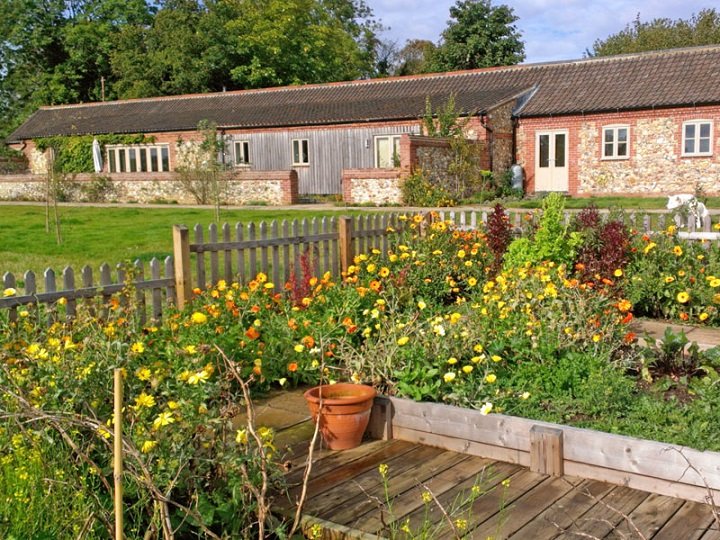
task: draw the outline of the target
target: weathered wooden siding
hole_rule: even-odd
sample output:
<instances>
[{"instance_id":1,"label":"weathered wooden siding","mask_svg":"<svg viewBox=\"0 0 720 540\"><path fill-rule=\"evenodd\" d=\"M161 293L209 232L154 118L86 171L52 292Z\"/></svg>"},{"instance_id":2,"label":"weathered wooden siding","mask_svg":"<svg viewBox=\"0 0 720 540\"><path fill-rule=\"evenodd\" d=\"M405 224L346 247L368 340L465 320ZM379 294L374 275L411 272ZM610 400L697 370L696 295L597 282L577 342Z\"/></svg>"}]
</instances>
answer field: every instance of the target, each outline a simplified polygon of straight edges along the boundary
<instances>
[{"instance_id":1,"label":"weathered wooden siding","mask_svg":"<svg viewBox=\"0 0 720 540\"><path fill-rule=\"evenodd\" d=\"M419 126L403 125L373 127L356 127L341 129L315 129L236 134L228 135L228 147L232 155L232 141L246 140L250 142L250 168L257 170L284 170L295 168L299 175L299 194L342 194L342 169L374 167L374 137L389 134L419 133ZM292 166L292 139L309 139L309 166Z\"/></svg>"}]
</instances>

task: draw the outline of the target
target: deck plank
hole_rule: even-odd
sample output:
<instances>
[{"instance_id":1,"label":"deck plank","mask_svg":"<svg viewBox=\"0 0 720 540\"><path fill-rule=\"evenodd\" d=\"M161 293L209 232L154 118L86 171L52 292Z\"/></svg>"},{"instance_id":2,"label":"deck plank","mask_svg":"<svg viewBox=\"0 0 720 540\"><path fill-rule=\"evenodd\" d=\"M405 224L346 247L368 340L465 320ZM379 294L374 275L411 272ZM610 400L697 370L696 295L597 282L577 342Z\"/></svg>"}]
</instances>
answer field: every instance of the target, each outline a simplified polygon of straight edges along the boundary
<instances>
[{"instance_id":1,"label":"deck plank","mask_svg":"<svg viewBox=\"0 0 720 540\"><path fill-rule=\"evenodd\" d=\"M575 521L571 527L557 537L564 539L575 539L579 536L573 532L581 532L587 537L603 538L608 534L624 520L623 514L627 515L640 505L650 494L625 487L617 486L601 500L597 501L583 516Z\"/></svg>"},{"instance_id":2,"label":"deck plank","mask_svg":"<svg viewBox=\"0 0 720 540\"><path fill-rule=\"evenodd\" d=\"M578 480L573 483L570 477L561 478L550 477L524 493L514 501L510 507L496 514L473 530L473 538L486 538L490 536L502 538L509 537L544 511L556 501L575 489Z\"/></svg>"},{"instance_id":3,"label":"deck plank","mask_svg":"<svg viewBox=\"0 0 720 540\"><path fill-rule=\"evenodd\" d=\"M339 452L327 451L319 451L317 460L313 455L314 461L307 487L307 497L310 499L337 484L343 482L364 470L375 468L382 462L404 454L412 450L418 446L402 441L394 440L392 441L373 441L357 448ZM286 477L288 488L286 496L278 498L277 505L282 509L288 509L301 494L304 465L307 460L307 456L301 459L302 463L294 467Z\"/></svg>"},{"instance_id":4,"label":"deck plank","mask_svg":"<svg viewBox=\"0 0 720 540\"><path fill-rule=\"evenodd\" d=\"M402 494L442 473L442 472L468 460L470 456L458 453L445 451L399 474L397 470L389 469L387 495L392 501L392 511L394 515L398 515L397 501ZM387 500L377 501L369 498L364 494L360 493L354 497L337 506L333 513L333 521L345 525L352 526L358 529L369 531L364 525L357 525L367 513L378 513Z\"/></svg>"},{"instance_id":5,"label":"deck plank","mask_svg":"<svg viewBox=\"0 0 720 540\"><path fill-rule=\"evenodd\" d=\"M442 454L443 450L432 447L418 446L406 453L395 456L391 459L382 459L362 460L362 466L346 467L341 476L336 470L313 480L315 488L305 509L306 513L324 519L335 521L334 512L336 508L359 494L371 499L375 497L383 501L384 497L382 479L378 471L378 466L382 463L386 464L391 472L395 470L395 474L402 474L406 471L415 467L417 463L421 463Z\"/></svg>"},{"instance_id":6,"label":"deck plank","mask_svg":"<svg viewBox=\"0 0 720 540\"><path fill-rule=\"evenodd\" d=\"M574 489L558 500L551 507L540 513L521 528L512 534L511 538L518 540L552 538L557 535L563 530L569 528L576 520L580 518L596 503L596 499L601 499L616 486L598 481L587 480L577 485Z\"/></svg>"},{"instance_id":7,"label":"deck plank","mask_svg":"<svg viewBox=\"0 0 720 540\"><path fill-rule=\"evenodd\" d=\"M629 514L630 522L626 521L621 522L616 529L609 535L605 538L616 540L626 538L632 535L637 535L638 530L644 538L651 538L667 523L683 504L683 500L655 494L650 494L638 507Z\"/></svg>"},{"instance_id":8,"label":"deck plank","mask_svg":"<svg viewBox=\"0 0 720 540\"><path fill-rule=\"evenodd\" d=\"M487 459L472 456L441 472L432 478L423 481L435 496L439 497L451 490L455 490L465 482L470 481L474 483L478 478L487 477L489 468L494 467L493 462ZM414 487L398 495L393 501L392 505L393 513L392 520L396 523L400 523L413 512L425 505L422 498L423 489L420 485ZM358 517L353 524L355 528L370 532L377 533L382 532L383 524L379 512L370 512ZM510 467L508 473L513 472ZM519 466L514 469L519 471ZM384 518L389 522L390 518Z\"/></svg>"},{"instance_id":9,"label":"deck plank","mask_svg":"<svg viewBox=\"0 0 720 540\"><path fill-rule=\"evenodd\" d=\"M663 527L653 536L653 540L676 540L681 538L684 540L698 540L713 523L714 519L710 505L687 501L683 505Z\"/></svg>"}]
</instances>

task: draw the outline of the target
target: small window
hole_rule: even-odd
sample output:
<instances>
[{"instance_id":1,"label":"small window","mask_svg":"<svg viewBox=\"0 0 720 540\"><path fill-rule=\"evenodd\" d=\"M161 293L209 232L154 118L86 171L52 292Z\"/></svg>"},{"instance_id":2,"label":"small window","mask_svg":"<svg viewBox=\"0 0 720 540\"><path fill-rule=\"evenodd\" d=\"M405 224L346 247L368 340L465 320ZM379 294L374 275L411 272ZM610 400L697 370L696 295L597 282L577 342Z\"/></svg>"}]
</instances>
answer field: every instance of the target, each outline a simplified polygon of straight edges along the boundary
<instances>
[{"instance_id":1,"label":"small window","mask_svg":"<svg viewBox=\"0 0 720 540\"><path fill-rule=\"evenodd\" d=\"M247 166L250 164L249 147L249 141L234 141L234 164L237 166Z\"/></svg>"},{"instance_id":2,"label":"small window","mask_svg":"<svg viewBox=\"0 0 720 540\"><path fill-rule=\"evenodd\" d=\"M308 139L292 139L293 165L309 165L309 143Z\"/></svg>"},{"instance_id":3,"label":"small window","mask_svg":"<svg viewBox=\"0 0 720 540\"><path fill-rule=\"evenodd\" d=\"M683 156L708 156L712 155L712 137L713 125L711 121L699 120L683 123Z\"/></svg>"},{"instance_id":4,"label":"small window","mask_svg":"<svg viewBox=\"0 0 720 540\"><path fill-rule=\"evenodd\" d=\"M400 167L400 136L390 135L392 136L379 136L375 137L375 167L379 168L390 169Z\"/></svg>"},{"instance_id":5,"label":"small window","mask_svg":"<svg viewBox=\"0 0 720 540\"><path fill-rule=\"evenodd\" d=\"M629 158L629 126L611 126L603 128L602 151L602 159L625 159Z\"/></svg>"}]
</instances>

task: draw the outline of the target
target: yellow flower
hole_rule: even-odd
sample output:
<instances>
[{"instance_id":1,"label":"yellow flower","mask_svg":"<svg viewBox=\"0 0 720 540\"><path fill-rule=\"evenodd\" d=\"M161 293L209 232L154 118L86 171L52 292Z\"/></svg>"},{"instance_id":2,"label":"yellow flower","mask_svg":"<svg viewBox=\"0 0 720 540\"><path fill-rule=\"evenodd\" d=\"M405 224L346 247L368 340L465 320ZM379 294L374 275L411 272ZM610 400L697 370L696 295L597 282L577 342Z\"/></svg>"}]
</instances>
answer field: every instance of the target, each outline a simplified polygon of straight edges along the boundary
<instances>
[{"instance_id":1,"label":"yellow flower","mask_svg":"<svg viewBox=\"0 0 720 540\"><path fill-rule=\"evenodd\" d=\"M501 361L503 359L500 356L496 355L492 355L491 358L492 361L496 363Z\"/></svg>"},{"instance_id":2,"label":"yellow flower","mask_svg":"<svg viewBox=\"0 0 720 540\"><path fill-rule=\"evenodd\" d=\"M398 346L402 346L406 345L409 341L409 337L407 336L402 336L404 337L400 337L397 341Z\"/></svg>"},{"instance_id":3,"label":"yellow flower","mask_svg":"<svg viewBox=\"0 0 720 540\"><path fill-rule=\"evenodd\" d=\"M682 256L683 252L682 247L678 245L677 245L673 247L673 252L677 257Z\"/></svg>"},{"instance_id":4,"label":"yellow flower","mask_svg":"<svg viewBox=\"0 0 720 540\"><path fill-rule=\"evenodd\" d=\"M653 242L651 242L647 244L643 250L644 254L647 254L653 249L657 246L657 244Z\"/></svg>"},{"instance_id":5,"label":"yellow flower","mask_svg":"<svg viewBox=\"0 0 720 540\"><path fill-rule=\"evenodd\" d=\"M526 400L531 396L530 392L526 391L522 393L520 397L522 398L520 399Z\"/></svg>"},{"instance_id":6,"label":"yellow flower","mask_svg":"<svg viewBox=\"0 0 720 540\"><path fill-rule=\"evenodd\" d=\"M427 306L427 305L423 300L419 300L417 305L420 310L424 310Z\"/></svg>"},{"instance_id":7,"label":"yellow flower","mask_svg":"<svg viewBox=\"0 0 720 540\"><path fill-rule=\"evenodd\" d=\"M490 374L486 375L485 380L486 382L491 384L495 382L497 379L496 375L492 373L488 373Z\"/></svg>"},{"instance_id":8,"label":"yellow flower","mask_svg":"<svg viewBox=\"0 0 720 540\"><path fill-rule=\"evenodd\" d=\"M255 279L258 283L265 283L267 280L267 275L262 272L258 273Z\"/></svg>"},{"instance_id":9,"label":"yellow flower","mask_svg":"<svg viewBox=\"0 0 720 540\"><path fill-rule=\"evenodd\" d=\"M171 412L162 412L154 419L153 424L153 428L156 430L167 425L171 424L175 422L175 418Z\"/></svg>"},{"instance_id":10,"label":"yellow flower","mask_svg":"<svg viewBox=\"0 0 720 540\"><path fill-rule=\"evenodd\" d=\"M491 412L493 408L493 404L489 402L485 402L481 407L479 412L483 415L487 415Z\"/></svg>"},{"instance_id":11,"label":"yellow flower","mask_svg":"<svg viewBox=\"0 0 720 540\"><path fill-rule=\"evenodd\" d=\"M664 279L665 283L667 284L671 283L676 280L675 279L673 276L666 276Z\"/></svg>"},{"instance_id":12,"label":"yellow flower","mask_svg":"<svg viewBox=\"0 0 720 540\"><path fill-rule=\"evenodd\" d=\"M109 439L111 435L109 431L107 429L100 427L98 428L97 429L97 433L102 437L106 439Z\"/></svg>"},{"instance_id":13,"label":"yellow flower","mask_svg":"<svg viewBox=\"0 0 720 540\"><path fill-rule=\"evenodd\" d=\"M462 317L460 313L455 312L450 315L449 320L451 324L455 324L459 322Z\"/></svg>"},{"instance_id":14,"label":"yellow flower","mask_svg":"<svg viewBox=\"0 0 720 540\"><path fill-rule=\"evenodd\" d=\"M149 408L155 406L156 402L154 396L146 394L144 391L139 396L135 398L135 404L136 408L146 407Z\"/></svg>"},{"instance_id":15,"label":"yellow flower","mask_svg":"<svg viewBox=\"0 0 720 540\"><path fill-rule=\"evenodd\" d=\"M708 319L709 315L708 313L704 312L703 312L699 314L699 319L700 321L704 321Z\"/></svg>"},{"instance_id":16,"label":"yellow flower","mask_svg":"<svg viewBox=\"0 0 720 540\"><path fill-rule=\"evenodd\" d=\"M477 279L473 277L469 277L467 281L469 287L474 287L477 283Z\"/></svg>"},{"instance_id":17,"label":"yellow flower","mask_svg":"<svg viewBox=\"0 0 720 540\"><path fill-rule=\"evenodd\" d=\"M452 365L456 364L458 360L454 357L450 357L447 362L448 362L448 364Z\"/></svg>"},{"instance_id":18,"label":"yellow flower","mask_svg":"<svg viewBox=\"0 0 720 540\"><path fill-rule=\"evenodd\" d=\"M501 485L506 488L508 488L510 485L510 479L508 478L501 482Z\"/></svg>"},{"instance_id":19,"label":"yellow flower","mask_svg":"<svg viewBox=\"0 0 720 540\"><path fill-rule=\"evenodd\" d=\"M623 270L621 269L616 269L614 272L614 276L617 277L621 277L623 274Z\"/></svg>"},{"instance_id":20,"label":"yellow flower","mask_svg":"<svg viewBox=\"0 0 720 540\"><path fill-rule=\"evenodd\" d=\"M142 381L146 381L150 379L152 374L150 369L146 367L142 367L137 369L135 373L138 379Z\"/></svg>"},{"instance_id":21,"label":"yellow flower","mask_svg":"<svg viewBox=\"0 0 720 540\"><path fill-rule=\"evenodd\" d=\"M711 288L716 288L720 286L720 279L716 278L710 280L709 284Z\"/></svg>"},{"instance_id":22,"label":"yellow flower","mask_svg":"<svg viewBox=\"0 0 720 540\"><path fill-rule=\"evenodd\" d=\"M145 347L143 343L138 341L138 342L133 343L131 347L131 351L138 354L142 353L145 351Z\"/></svg>"},{"instance_id":23,"label":"yellow flower","mask_svg":"<svg viewBox=\"0 0 720 540\"><path fill-rule=\"evenodd\" d=\"M458 530L465 530L467 527L467 520L462 518L459 518L455 520L455 525Z\"/></svg>"},{"instance_id":24,"label":"yellow flower","mask_svg":"<svg viewBox=\"0 0 720 540\"><path fill-rule=\"evenodd\" d=\"M187 379L187 383L193 385L197 384L201 382L206 382L210 374L204 369L189 375Z\"/></svg>"},{"instance_id":25,"label":"yellow flower","mask_svg":"<svg viewBox=\"0 0 720 540\"><path fill-rule=\"evenodd\" d=\"M204 314L200 312L194 312L191 316L191 321L196 324L202 324L206 322L208 317Z\"/></svg>"},{"instance_id":26,"label":"yellow flower","mask_svg":"<svg viewBox=\"0 0 720 540\"><path fill-rule=\"evenodd\" d=\"M248 435L247 430L243 428L244 429L239 429L237 430L235 439L238 444L242 444L244 445L248 443Z\"/></svg>"},{"instance_id":27,"label":"yellow flower","mask_svg":"<svg viewBox=\"0 0 720 540\"><path fill-rule=\"evenodd\" d=\"M303 352L304 348L305 347L301 344L296 344L294 347L294 351L298 353L299 353Z\"/></svg>"},{"instance_id":28,"label":"yellow flower","mask_svg":"<svg viewBox=\"0 0 720 540\"><path fill-rule=\"evenodd\" d=\"M461 259L465 258L466 254L465 250L462 250L462 249L457 252L457 257Z\"/></svg>"},{"instance_id":29,"label":"yellow flower","mask_svg":"<svg viewBox=\"0 0 720 540\"><path fill-rule=\"evenodd\" d=\"M690 295L686 292L682 291L677 294L676 299L679 303L683 304L687 303L690 299Z\"/></svg>"},{"instance_id":30,"label":"yellow flower","mask_svg":"<svg viewBox=\"0 0 720 540\"><path fill-rule=\"evenodd\" d=\"M594 334L592 337L592 341L596 343L600 341L601 340L601 336L598 334Z\"/></svg>"},{"instance_id":31,"label":"yellow flower","mask_svg":"<svg viewBox=\"0 0 720 540\"><path fill-rule=\"evenodd\" d=\"M462 367L462 371L466 374L470 374L473 370L473 366L471 365L466 365Z\"/></svg>"},{"instance_id":32,"label":"yellow flower","mask_svg":"<svg viewBox=\"0 0 720 540\"><path fill-rule=\"evenodd\" d=\"M484 350L482 344L476 344L473 348L474 351L478 353L482 353Z\"/></svg>"},{"instance_id":33,"label":"yellow flower","mask_svg":"<svg viewBox=\"0 0 720 540\"><path fill-rule=\"evenodd\" d=\"M426 491L423 491L421 496L424 503L430 503L432 500L432 495L429 491L425 490Z\"/></svg>"},{"instance_id":34,"label":"yellow flower","mask_svg":"<svg viewBox=\"0 0 720 540\"><path fill-rule=\"evenodd\" d=\"M371 263L367 265L366 269L368 273L374 273L376 269L376 265L373 263Z\"/></svg>"},{"instance_id":35,"label":"yellow flower","mask_svg":"<svg viewBox=\"0 0 720 540\"><path fill-rule=\"evenodd\" d=\"M443 378L446 383L449 383L453 381L456 377L456 373L454 372L446 372L448 373L444 374Z\"/></svg>"},{"instance_id":36,"label":"yellow flower","mask_svg":"<svg viewBox=\"0 0 720 540\"><path fill-rule=\"evenodd\" d=\"M170 410L174 410L178 408L179 408L180 404L175 401L168 401L167 406Z\"/></svg>"},{"instance_id":37,"label":"yellow flower","mask_svg":"<svg viewBox=\"0 0 720 540\"><path fill-rule=\"evenodd\" d=\"M378 468L378 471L380 475L384 478L386 478L388 473L388 465L383 463L381 463Z\"/></svg>"},{"instance_id":38,"label":"yellow flower","mask_svg":"<svg viewBox=\"0 0 720 540\"><path fill-rule=\"evenodd\" d=\"M3 294L4 297L9 297L17 295L17 290L14 288L11 287L9 288L4 289Z\"/></svg>"},{"instance_id":39,"label":"yellow flower","mask_svg":"<svg viewBox=\"0 0 720 540\"><path fill-rule=\"evenodd\" d=\"M197 349L195 345L188 345L184 347L183 350L189 354L195 354L197 351Z\"/></svg>"},{"instance_id":40,"label":"yellow flower","mask_svg":"<svg viewBox=\"0 0 720 540\"><path fill-rule=\"evenodd\" d=\"M390 272L390 271L387 267L383 267L379 270L378 274L380 277L385 278L389 276Z\"/></svg>"},{"instance_id":41,"label":"yellow flower","mask_svg":"<svg viewBox=\"0 0 720 540\"><path fill-rule=\"evenodd\" d=\"M157 441L153 440L145 440L142 445L141 450L142 453L147 453L153 450L157 445Z\"/></svg>"}]
</instances>

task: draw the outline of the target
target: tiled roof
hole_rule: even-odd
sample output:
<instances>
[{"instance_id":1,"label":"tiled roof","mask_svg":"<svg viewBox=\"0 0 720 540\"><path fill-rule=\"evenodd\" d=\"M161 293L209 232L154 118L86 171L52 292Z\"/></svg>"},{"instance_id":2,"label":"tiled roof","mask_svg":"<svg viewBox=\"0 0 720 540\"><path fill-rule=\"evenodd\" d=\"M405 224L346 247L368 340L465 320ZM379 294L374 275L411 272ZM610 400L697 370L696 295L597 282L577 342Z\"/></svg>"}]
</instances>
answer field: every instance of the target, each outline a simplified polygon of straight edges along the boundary
<instances>
[{"instance_id":1,"label":"tiled roof","mask_svg":"<svg viewBox=\"0 0 720 540\"><path fill-rule=\"evenodd\" d=\"M149 133L167 131L194 130L201 119L213 120L222 128L262 128L413 119L421 116L425 109L425 99L429 96L436 107L454 93L457 107L467 113L480 113L534 89L532 96L516 113L520 116L539 116L720 103L720 45L562 62L525 65L428 75L186 96L153 98L40 108L7 139L11 142L51 135L111 133Z\"/></svg>"}]
</instances>

